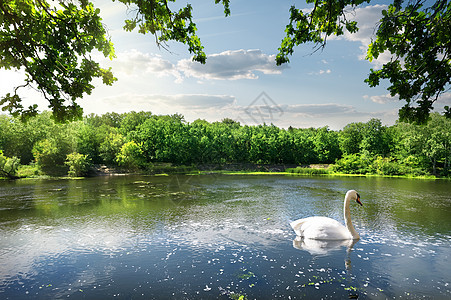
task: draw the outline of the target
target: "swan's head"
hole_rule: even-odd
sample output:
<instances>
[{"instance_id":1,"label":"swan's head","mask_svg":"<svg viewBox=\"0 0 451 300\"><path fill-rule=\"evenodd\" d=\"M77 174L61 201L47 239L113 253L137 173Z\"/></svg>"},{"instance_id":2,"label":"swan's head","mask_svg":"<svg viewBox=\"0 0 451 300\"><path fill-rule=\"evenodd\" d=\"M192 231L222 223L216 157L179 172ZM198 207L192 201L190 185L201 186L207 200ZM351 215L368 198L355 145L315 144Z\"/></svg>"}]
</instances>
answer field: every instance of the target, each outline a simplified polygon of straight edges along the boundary
<instances>
[{"instance_id":1,"label":"swan's head","mask_svg":"<svg viewBox=\"0 0 451 300\"><path fill-rule=\"evenodd\" d=\"M351 200L355 200L356 202L362 206L363 206L363 205L360 200L360 195L356 192L358 191L353 190L349 190L346 195L346 197L350 197Z\"/></svg>"}]
</instances>

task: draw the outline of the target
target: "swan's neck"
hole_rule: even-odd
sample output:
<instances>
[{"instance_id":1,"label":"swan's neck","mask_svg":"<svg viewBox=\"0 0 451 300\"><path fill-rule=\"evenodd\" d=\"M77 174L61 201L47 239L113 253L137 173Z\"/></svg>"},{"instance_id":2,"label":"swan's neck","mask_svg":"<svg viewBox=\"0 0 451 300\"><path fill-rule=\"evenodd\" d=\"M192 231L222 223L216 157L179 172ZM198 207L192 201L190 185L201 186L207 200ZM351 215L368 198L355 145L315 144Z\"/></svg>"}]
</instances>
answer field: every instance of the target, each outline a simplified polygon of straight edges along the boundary
<instances>
[{"instance_id":1,"label":"swan's neck","mask_svg":"<svg viewBox=\"0 0 451 300\"><path fill-rule=\"evenodd\" d=\"M344 203L344 215L345 223L346 227L352 236L353 239L360 239L360 237L353 225L351 220L350 209L350 200L351 200L349 195L346 195Z\"/></svg>"}]
</instances>

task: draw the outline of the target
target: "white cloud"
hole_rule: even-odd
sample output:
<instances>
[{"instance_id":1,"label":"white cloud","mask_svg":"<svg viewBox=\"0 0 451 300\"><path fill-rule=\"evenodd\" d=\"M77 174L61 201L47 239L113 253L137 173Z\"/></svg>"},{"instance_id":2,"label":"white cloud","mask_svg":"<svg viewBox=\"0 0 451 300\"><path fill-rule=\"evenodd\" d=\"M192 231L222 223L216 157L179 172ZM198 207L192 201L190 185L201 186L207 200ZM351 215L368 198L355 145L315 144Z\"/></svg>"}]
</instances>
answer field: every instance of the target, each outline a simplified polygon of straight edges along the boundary
<instances>
[{"instance_id":1,"label":"white cloud","mask_svg":"<svg viewBox=\"0 0 451 300\"><path fill-rule=\"evenodd\" d=\"M176 66L169 61L162 58L161 56L152 54L143 53L134 49L130 51L119 53L115 59L106 63L113 68L113 73L119 77L124 74L128 76L142 76L142 74L153 73L160 77L165 76L172 76L176 78L176 82L182 82L182 74L177 70Z\"/></svg>"},{"instance_id":2,"label":"white cloud","mask_svg":"<svg viewBox=\"0 0 451 300\"><path fill-rule=\"evenodd\" d=\"M103 20L104 19L111 19L117 17L121 17L124 15L124 11L126 11L126 7L121 3L117 2L105 1L96 1L95 6L100 9L100 14Z\"/></svg>"},{"instance_id":3,"label":"white cloud","mask_svg":"<svg viewBox=\"0 0 451 300\"><path fill-rule=\"evenodd\" d=\"M349 113L355 113L356 111L354 107L350 105L346 105L334 103L328 103L324 104L304 104L286 105L282 107L283 110L292 113L301 114L307 116L316 117L321 116L326 118L331 115L339 115Z\"/></svg>"},{"instance_id":4,"label":"white cloud","mask_svg":"<svg viewBox=\"0 0 451 300\"><path fill-rule=\"evenodd\" d=\"M370 99L372 102L380 104L386 104L391 102L395 102L399 100L399 99L397 96L393 97L389 94L386 94L382 95L374 95L376 96L363 95L364 99Z\"/></svg>"},{"instance_id":5,"label":"white cloud","mask_svg":"<svg viewBox=\"0 0 451 300\"><path fill-rule=\"evenodd\" d=\"M440 104L441 105L446 105L450 106L451 104L451 92L448 92L444 93L438 98L436 103Z\"/></svg>"},{"instance_id":6,"label":"white cloud","mask_svg":"<svg viewBox=\"0 0 451 300\"><path fill-rule=\"evenodd\" d=\"M377 28L379 22L382 17L382 11L389 7L386 5L371 5L373 6L360 7L355 9L348 12L347 17L350 20L357 21L357 25L359 29L357 32L352 34L347 31L338 39L343 39L347 40L361 43L360 49L362 50L362 54L358 57L363 61L366 57L368 46L375 37L376 32ZM378 58L373 60L370 64L373 64L375 68L380 68L384 64L389 61L392 56L389 52L385 52L380 54Z\"/></svg>"},{"instance_id":7,"label":"white cloud","mask_svg":"<svg viewBox=\"0 0 451 300\"><path fill-rule=\"evenodd\" d=\"M382 17L382 11L389 7L386 5L374 5L372 6L360 7L355 9L348 12L347 17L352 20L357 21L359 30L355 33L352 34L345 30L344 37L346 40L359 42L366 46L370 43L376 32L378 22Z\"/></svg>"},{"instance_id":8,"label":"white cloud","mask_svg":"<svg viewBox=\"0 0 451 300\"><path fill-rule=\"evenodd\" d=\"M125 76L129 76L139 77L145 74L154 74L159 77L169 76L173 76L176 82L180 83L187 77L197 78L203 80L225 80L254 79L258 78L257 71L266 74L281 74L282 70L288 68L288 65L276 66L275 61L275 55L269 55L265 54L260 50L231 50L216 54L207 55L207 63L203 65L190 59L182 59L175 63L169 61L164 59L159 55L144 53L134 49L130 51L118 53L117 58L112 61L106 59L99 56L99 60L103 61L102 65L111 66L115 75L120 79ZM330 70L320 72L330 73Z\"/></svg>"},{"instance_id":9,"label":"white cloud","mask_svg":"<svg viewBox=\"0 0 451 300\"><path fill-rule=\"evenodd\" d=\"M84 105L86 114L91 112L98 113L99 107L102 107L106 110L99 113L104 113L108 111L123 112L134 110L139 110L150 111L156 114L172 114L177 112L182 113L209 109L218 110L226 108L235 104L236 100L234 96L226 95L191 94L159 95L152 95L128 93L109 97L102 98L95 103L87 101Z\"/></svg>"},{"instance_id":10,"label":"white cloud","mask_svg":"<svg viewBox=\"0 0 451 300\"><path fill-rule=\"evenodd\" d=\"M2 96L8 92L13 93L14 91L14 87L25 84L24 83L25 78L26 80L26 75L24 70L25 69L21 68L19 70L11 69L13 70L8 70L0 69L0 78L3 80L0 80L0 91L2 91Z\"/></svg>"},{"instance_id":11,"label":"white cloud","mask_svg":"<svg viewBox=\"0 0 451 300\"><path fill-rule=\"evenodd\" d=\"M194 62L189 59L180 60L177 65L179 70L183 72L188 77L193 77L201 79L227 80L250 79L258 79L256 72L261 72L265 74L280 74L282 70L288 67L287 65L280 66L276 66L275 61L275 55L266 55L260 50L242 50L230 50L217 54L212 54L207 56L207 63L204 65Z\"/></svg>"},{"instance_id":12,"label":"white cloud","mask_svg":"<svg viewBox=\"0 0 451 300\"><path fill-rule=\"evenodd\" d=\"M383 95L377 95L373 96L365 95L363 97L364 99L368 99L375 103L382 104L392 103L395 102L399 101L399 98L397 94L394 98L389 94L385 94ZM441 95L436 101L434 106L438 106L438 108L440 108L446 105L451 105L451 92L446 92Z\"/></svg>"},{"instance_id":13,"label":"white cloud","mask_svg":"<svg viewBox=\"0 0 451 300\"><path fill-rule=\"evenodd\" d=\"M321 69L318 71L308 73L308 75L321 75L333 73L332 72L330 69L325 70Z\"/></svg>"},{"instance_id":14,"label":"white cloud","mask_svg":"<svg viewBox=\"0 0 451 300\"><path fill-rule=\"evenodd\" d=\"M189 109L216 108L223 108L230 105L233 105L236 101L235 97L227 95L219 95L197 94L178 94L176 95L152 95L142 96L142 102L148 102L158 104L162 104L170 106L174 106Z\"/></svg>"}]
</instances>

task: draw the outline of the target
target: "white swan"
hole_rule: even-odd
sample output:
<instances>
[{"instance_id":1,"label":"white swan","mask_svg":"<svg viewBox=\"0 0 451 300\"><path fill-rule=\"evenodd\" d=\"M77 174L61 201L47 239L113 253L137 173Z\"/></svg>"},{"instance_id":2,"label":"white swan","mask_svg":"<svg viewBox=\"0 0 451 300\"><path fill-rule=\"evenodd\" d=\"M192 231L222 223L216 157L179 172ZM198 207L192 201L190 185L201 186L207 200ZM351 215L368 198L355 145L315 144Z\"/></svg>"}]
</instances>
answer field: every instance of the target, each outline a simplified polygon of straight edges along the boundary
<instances>
[{"instance_id":1,"label":"white swan","mask_svg":"<svg viewBox=\"0 0 451 300\"><path fill-rule=\"evenodd\" d=\"M326 217L320 217L318 216L305 218L294 221L290 223L291 226L298 236L308 239L325 240L342 240L355 239L353 240L361 239L351 222L350 209L349 205L351 200L355 200L359 204L363 206L360 200L360 195L354 190L349 190L346 194L344 202L344 211L345 227L336 220Z\"/></svg>"}]
</instances>

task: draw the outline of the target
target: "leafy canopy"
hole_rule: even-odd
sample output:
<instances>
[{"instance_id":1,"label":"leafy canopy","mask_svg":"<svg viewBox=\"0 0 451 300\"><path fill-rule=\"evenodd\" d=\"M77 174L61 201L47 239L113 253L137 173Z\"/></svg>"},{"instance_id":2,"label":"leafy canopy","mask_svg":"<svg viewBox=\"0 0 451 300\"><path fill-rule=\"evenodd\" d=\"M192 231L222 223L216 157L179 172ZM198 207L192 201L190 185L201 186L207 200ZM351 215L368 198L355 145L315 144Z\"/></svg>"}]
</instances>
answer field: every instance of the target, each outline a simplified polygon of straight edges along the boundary
<instances>
[{"instance_id":1,"label":"leafy canopy","mask_svg":"<svg viewBox=\"0 0 451 300\"><path fill-rule=\"evenodd\" d=\"M103 69L89 56L95 49L111 59L115 57L113 45L99 15L100 11L89 0L60 0L56 3L50 0L1 0L0 5L0 68L11 69L24 69L26 76L24 84L15 88L0 99L0 107L14 116L20 116L24 119L37 114L37 104L24 109L19 92L19 88L30 87L39 90L48 102L55 120L62 121L78 119L82 118L82 109L75 101L93 91L92 79L101 77L104 84L110 85L117 80L110 69ZM143 34L149 33L153 34L158 45L166 48L166 42L171 40L186 44L190 53L194 55L193 60L203 63L207 60L200 41L196 34L196 27L192 19L192 8L190 4L174 12L167 4L176 0L153 0L149 1L133 0L116 0L125 4L132 14L130 19L125 20L124 30L131 31L136 28ZM223 3L225 15L230 15L229 0L215 0L215 3Z\"/></svg>"},{"instance_id":2,"label":"leafy canopy","mask_svg":"<svg viewBox=\"0 0 451 300\"><path fill-rule=\"evenodd\" d=\"M99 16L99 12L89 0L60 0L55 6L51 0L2 0L0 4L0 68L11 69L23 69L26 74L25 83L0 99L0 106L13 115L26 117L37 113L37 106L23 107L18 91L24 87L32 87L40 91L48 101L54 117L58 121L78 119L82 116L82 108L75 102L85 94L90 94L93 88L92 82L93 78L101 78L105 84L110 85L116 80L111 70L104 69L89 56L94 51L100 51L105 57L114 58L114 48ZM397 96L406 103L400 111L400 120L421 123L427 122L434 102L450 87L451 71L450 55L451 51L451 2L444 0L431 1L421 0L395 0L383 13L383 17L377 25L375 37L368 49L367 59L371 61L378 58L382 53L389 52L392 57L381 69L371 69L366 82L372 87L379 85L384 78L390 81L389 91L392 96ZM359 31L357 22L349 19L349 11L372 0L305 0L314 6L310 11L291 6L289 23L286 27L286 36L282 41L276 59L277 64L287 63L296 46L307 43L313 43L316 51L324 48L328 37L344 35L345 31L352 33ZM137 30L143 34L153 34L157 45L168 50L167 41L174 41L186 44L195 61L206 63L206 57L192 17L192 6L188 4L178 9L172 9L169 4L176 0L112 0L125 4L130 14L123 27L127 31ZM215 0L215 4L222 3L226 17L230 14L229 0ZM450 108L445 106L445 115L451 117Z\"/></svg>"},{"instance_id":3,"label":"leafy canopy","mask_svg":"<svg viewBox=\"0 0 451 300\"><path fill-rule=\"evenodd\" d=\"M24 109L18 92L19 88L33 87L40 91L48 102L53 111L54 118L59 121L77 119L82 116L82 108L75 102L85 94L90 94L94 87L91 82L96 77L101 77L104 83L110 85L116 80L110 70L103 69L90 57L90 53L96 49L107 57L114 58L114 52L113 45L108 37L99 17L100 10L94 8L93 4L86 1L81 1L77 4L62 0L57 7L51 6L47 1L37 0L3 0L0 4L0 67L7 69L24 69L26 74L25 83L4 96L0 101L3 110L9 111L12 115L25 117L36 114L37 104Z\"/></svg>"},{"instance_id":4,"label":"leafy canopy","mask_svg":"<svg viewBox=\"0 0 451 300\"><path fill-rule=\"evenodd\" d=\"M381 79L388 79L392 85L388 88L392 97L398 94L400 101L405 99L406 103L399 112L400 119L409 122L423 123L427 121L433 104L444 91L448 90L451 77L451 2L441 0L428 7L424 7L426 1L418 1L410 3L405 7L401 9L401 3L394 2L383 14L376 38L369 46L367 58L371 61L385 51L389 51L392 55L392 59L379 70L371 69L370 74L366 82L372 87L379 85ZM448 117L450 112L449 107L445 107Z\"/></svg>"},{"instance_id":5,"label":"leafy canopy","mask_svg":"<svg viewBox=\"0 0 451 300\"><path fill-rule=\"evenodd\" d=\"M419 0L413 0L406 3L402 0L395 0L383 13L383 17L378 23L375 38L369 46L366 58L370 61L377 58L383 53L388 51L391 55L391 60L383 65L381 69L377 70L371 69L369 76L365 81L372 87L379 85L382 79L388 79L391 85L387 88L392 96L397 96L406 103L399 113L400 120L418 123L425 123L428 119L433 104L441 94L449 89L451 77L451 10L451 2L444 0L433 1ZM364 3L370 3L370 0L307 0L307 3L314 3L313 10L307 11L291 6L290 22L286 27L286 36L282 41L276 61L279 65L288 62L296 46L310 42L315 43L315 51L325 47L327 38L332 35L341 36L346 30L354 34L358 29L358 23L349 20L347 11L351 10ZM449 107L445 107L445 115L449 117L451 113Z\"/></svg>"}]
</instances>

